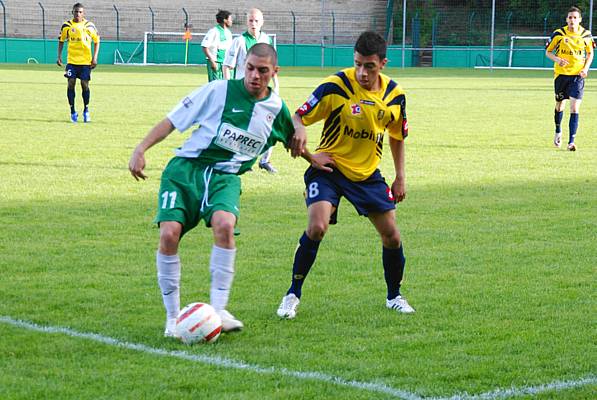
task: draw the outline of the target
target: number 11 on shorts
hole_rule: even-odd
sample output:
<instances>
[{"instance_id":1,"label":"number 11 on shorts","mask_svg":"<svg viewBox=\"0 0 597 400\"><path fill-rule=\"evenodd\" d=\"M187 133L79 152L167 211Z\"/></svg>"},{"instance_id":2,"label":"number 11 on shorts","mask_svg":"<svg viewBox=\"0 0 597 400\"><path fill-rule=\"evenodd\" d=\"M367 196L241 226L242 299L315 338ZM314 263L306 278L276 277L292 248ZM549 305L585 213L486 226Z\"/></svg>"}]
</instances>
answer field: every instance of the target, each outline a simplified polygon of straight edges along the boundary
<instances>
[{"instance_id":1,"label":"number 11 on shorts","mask_svg":"<svg viewBox=\"0 0 597 400\"><path fill-rule=\"evenodd\" d=\"M177 195L177 192L172 192L164 191L161 196L162 200L161 209L166 209L166 208L170 209L174 208L175 203Z\"/></svg>"}]
</instances>

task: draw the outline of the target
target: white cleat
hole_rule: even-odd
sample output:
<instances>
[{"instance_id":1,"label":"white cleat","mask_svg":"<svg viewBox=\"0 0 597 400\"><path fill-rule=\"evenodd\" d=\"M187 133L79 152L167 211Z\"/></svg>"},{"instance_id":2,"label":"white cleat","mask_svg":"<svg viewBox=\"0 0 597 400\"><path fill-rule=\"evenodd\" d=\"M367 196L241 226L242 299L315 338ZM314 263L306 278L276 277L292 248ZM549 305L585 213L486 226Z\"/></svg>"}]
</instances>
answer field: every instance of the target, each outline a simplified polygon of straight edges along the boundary
<instances>
[{"instance_id":1,"label":"white cleat","mask_svg":"<svg viewBox=\"0 0 597 400\"><path fill-rule=\"evenodd\" d=\"M222 321L222 331L224 332L239 331L243 329L244 325L242 322L237 319L231 314L226 310L219 310L217 312L220 317Z\"/></svg>"},{"instance_id":2,"label":"white cleat","mask_svg":"<svg viewBox=\"0 0 597 400\"><path fill-rule=\"evenodd\" d=\"M567 147L567 150L572 151L576 151L576 149L577 149L575 144L573 143L569 143Z\"/></svg>"},{"instance_id":3,"label":"white cleat","mask_svg":"<svg viewBox=\"0 0 597 400\"><path fill-rule=\"evenodd\" d=\"M166 322L164 334L164 337L170 337L175 338L177 337L175 333L176 323L176 318L168 318Z\"/></svg>"},{"instance_id":4,"label":"white cleat","mask_svg":"<svg viewBox=\"0 0 597 400\"><path fill-rule=\"evenodd\" d=\"M282 318L291 319L295 318L300 300L294 293L291 293L285 296L284 296L281 302L277 311L277 315Z\"/></svg>"},{"instance_id":5,"label":"white cleat","mask_svg":"<svg viewBox=\"0 0 597 400\"><path fill-rule=\"evenodd\" d=\"M386 300L386 304L387 308L396 310L397 311L403 313L412 313L416 312L414 308L410 306L406 299L404 298L400 295L399 295L393 299L389 300Z\"/></svg>"},{"instance_id":6,"label":"white cleat","mask_svg":"<svg viewBox=\"0 0 597 400\"><path fill-rule=\"evenodd\" d=\"M555 146L559 148L561 147L562 135L561 131L560 133L555 133L554 138L554 142L553 140L554 146Z\"/></svg>"}]
</instances>

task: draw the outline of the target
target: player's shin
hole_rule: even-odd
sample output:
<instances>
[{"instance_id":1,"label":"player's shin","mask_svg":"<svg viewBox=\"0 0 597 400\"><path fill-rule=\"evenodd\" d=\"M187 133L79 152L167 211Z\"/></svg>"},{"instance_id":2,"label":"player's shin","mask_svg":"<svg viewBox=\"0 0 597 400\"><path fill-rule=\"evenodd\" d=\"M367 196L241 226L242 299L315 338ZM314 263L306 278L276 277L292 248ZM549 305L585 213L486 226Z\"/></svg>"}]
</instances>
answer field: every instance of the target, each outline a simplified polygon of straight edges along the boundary
<instances>
[{"instance_id":1,"label":"player's shin","mask_svg":"<svg viewBox=\"0 0 597 400\"><path fill-rule=\"evenodd\" d=\"M213 308L217 311L226 309L233 280L234 274L234 265L236 249L226 249L213 245L210 260L211 285L210 292L210 302Z\"/></svg>"},{"instance_id":2,"label":"player's shin","mask_svg":"<svg viewBox=\"0 0 597 400\"><path fill-rule=\"evenodd\" d=\"M572 113L570 114L569 125L569 142L567 143L571 144L574 143L576 134L578 128L579 122L579 114L577 113Z\"/></svg>"},{"instance_id":3,"label":"player's shin","mask_svg":"<svg viewBox=\"0 0 597 400\"><path fill-rule=\"evenodd\" d=\"M75 89L72 89L68 88L67 91L67 97L70 108L71 113L74 113L75 111Z\"/></svg>"},{"instance_id":4,"label":"player's shin","mask_svg":"<svg viewBox=\"0 0 597 400\"><path fill-rule=\"evenodd\" d=\"M300 299L302 292L302 286L306 277L315 261L320 243L320 241L315 241L309 238L305 232L300 239L295 254L293 266L292 285L286 294L293 293Z\"/></svg>"},{"instance_id":5,"label":"player's shin","mask_svg":"<svg viewBox=\"0 0 597 400\"><path fill-rule=\"evenodd\" d=\"M405 265L405 258L402 243L398 249L392 249L383 247L382 254L382 259L384 271L384 276L387 286L387 300L393 299L400 294L400 288L404 273Z\"/></svg>"},{"instance_id":6,"label":"player's shin","mask_svg":"<svg viewBox=\"0 0 597 400\"><path fill-rule=\"evenodd\" d=\"M90 90L88 89L86 90L82 90L82 96L85 110L86 108L87 110L90 100Z\"/></svg>"},{"instance_id":7,"label":"player's shin","mask_svg":"<svg viewBox=\"0 0 597 400\"><path fill-rule=\"evenodd\" d=\"M554 112L555 131L556 133L560 133L561 131L561 122L563 118L563 113L565 112L556 110Z\"/></svg>"},{"instance_id":8,"label":"player's shin","mask_svg":"<svg viewBox=\"0 0 597 400\"><path fill-rule=\"evenodd\" d=\"M168 319L176 318L180 309L180 281L181 269L179 255L164 255L158 251L156 257L158 283L161 290L164 306L165 306Z\"/></svg>"}]
</instances>

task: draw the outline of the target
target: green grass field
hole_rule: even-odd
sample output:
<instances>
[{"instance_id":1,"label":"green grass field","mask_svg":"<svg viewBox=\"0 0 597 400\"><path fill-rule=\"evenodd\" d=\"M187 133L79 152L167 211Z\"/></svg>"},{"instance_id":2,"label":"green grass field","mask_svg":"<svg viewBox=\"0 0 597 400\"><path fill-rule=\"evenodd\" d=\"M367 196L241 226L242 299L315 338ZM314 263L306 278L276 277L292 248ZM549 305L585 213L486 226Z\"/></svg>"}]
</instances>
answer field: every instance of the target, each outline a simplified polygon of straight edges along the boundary
<instances>
[{"instance_id":1,"label":"green grass field","mask_svg":"<svg viewBox=\"0 0 597 400\"><path fill-rule=\"evenodd\" d=\"M597 84L588 80L575 153L552 146L553 114L552 76L550 72L416 69L388 69L407 93L410 135L407 141L408 196L396 212L408 260L403 292L417 311L415 315L399 315L386 309L380 242L372 226L346 202L340 207L339 224L331 228L304 288L298 317L291 321L278 320L274 312L289 283L293 251L306 223L302 178L306 162L292 159L279 147L272 158L280 173L274 176L258 171L244 175L236 276L229 309L247 325L241 333L224 335L213 345L186 346L162 337L164 317L154 264L158 233L153 224L160 172L186 135L174 134L147 153L149 181L136 182L126 170L130 153L143 136L186 94L206 81L204 69L98 67L92 76L92 124L69 123L65 82L58 66L0 65L0 399L208 399L499 399L503 398L594 399L597 388L595 268L597 264ZM180 251L183 264L182 303L209 300L208 264L212 233L202 227L185 236ZM281 72L281 93L292 110L299 106L321 79L335 70L284 68ZM387 144L381 171L392 180L391 158ZM310 148L314 150L319 134L317 125L310 129ZM567 111L563 123L567 140Z\"/></svg>"}]
</instances>

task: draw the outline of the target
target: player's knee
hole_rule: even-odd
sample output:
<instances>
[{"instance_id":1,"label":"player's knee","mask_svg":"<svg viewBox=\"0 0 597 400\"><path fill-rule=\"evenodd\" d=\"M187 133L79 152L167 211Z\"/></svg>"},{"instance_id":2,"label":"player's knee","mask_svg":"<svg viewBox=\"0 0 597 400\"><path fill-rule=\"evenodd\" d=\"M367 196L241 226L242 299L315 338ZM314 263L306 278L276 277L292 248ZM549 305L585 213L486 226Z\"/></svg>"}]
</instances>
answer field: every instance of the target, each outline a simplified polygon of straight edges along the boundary
<instances>
[{"instance_id":1,"label":"player's knee","mask_svg":"<svg viewBox=\"0 0 597 400\"><path fill-rule=\"evenodd\" d=\"M399 231L397 229L393 231L381 234L381 236L382 242L384 247L389 248L399 248L401 243L401 239Z\"/></svg>"},{"instance_id":2,"label":"player's knee","mask_svg":"<svg viewBox=\"0 0 597 400\"><path fill-rule=\"evenodd\" d=\"M212 218L212 227L214 235L216 245L221 247L228 248L234 247L234 236L235 218Z\"/></svg>"},{"instance_id":3,"label":"player's knee","mask_svg":"<svg viewBox=\"0 0 597 400\"><path fill-rule=\"evenodd\" d=\"M167 227L161 227L160 232L160 252L167 255L177 254L178 245L180 238L180 233L178 230Z\"/></svg>"},{"instance_id":4,"label":"player's knee","mask_svg":"<svg viewBox=\"0 0 597 400\"><path fill-rule=\"evenodd\" d=\"M87 91L85 90L89 90L89 82L87 81L81 81L81 86L82 90Z\"/></svg>"},{"instance_id":5,"label":"player's knee","mask_svg":"<svg viewBox=\"0 0 597 400\"><path fill-rule=\"evenodd\" d=\"M312 221L309 225L307 231L307 235L311 240L321 241L327 232L329 224L323 221Z\"/></svg>"}]
</instances>

